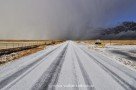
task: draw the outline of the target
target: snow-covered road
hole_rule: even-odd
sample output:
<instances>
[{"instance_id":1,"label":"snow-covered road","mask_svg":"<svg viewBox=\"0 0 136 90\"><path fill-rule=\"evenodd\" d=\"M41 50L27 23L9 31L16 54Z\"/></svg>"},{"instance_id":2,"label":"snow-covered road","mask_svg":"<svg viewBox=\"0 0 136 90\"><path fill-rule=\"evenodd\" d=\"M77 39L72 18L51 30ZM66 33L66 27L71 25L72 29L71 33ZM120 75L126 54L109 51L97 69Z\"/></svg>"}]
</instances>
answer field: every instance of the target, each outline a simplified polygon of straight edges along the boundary
<instances>
[{"instance_id":1,"label":"snow-covered road","mask_svg":"<svg viewBox=\"0 0 136 90\"><path fill-rule=\"evenodd\" d=\"M57 45L48 48L44 50L28 56L2 66L0 66L0 90L136 90L136 72L131 70L124 66L112 60L108 60L110 59L94 51L90 51L87 47L83 46L71 41L67 41L67 42Z\"/></svg>"}]
</instances>

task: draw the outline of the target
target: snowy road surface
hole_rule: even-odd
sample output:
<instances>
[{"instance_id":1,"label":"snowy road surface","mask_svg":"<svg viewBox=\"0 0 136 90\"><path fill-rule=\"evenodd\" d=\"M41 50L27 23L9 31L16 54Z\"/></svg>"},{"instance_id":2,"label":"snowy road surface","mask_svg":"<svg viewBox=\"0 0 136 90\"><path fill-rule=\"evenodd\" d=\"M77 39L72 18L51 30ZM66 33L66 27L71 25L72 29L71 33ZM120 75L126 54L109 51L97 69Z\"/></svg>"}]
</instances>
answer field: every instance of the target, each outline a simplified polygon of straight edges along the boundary
<instances>
[{"instance_id":1,"label":"snowy road surface","mask_svg":"<svg viewBox=\"0 0 136 90\"><path fill-rule=\"evenodd\" d=\"M83 46L71 41L70 41L65 42L65 43L53 46L48 48L44 50L26 57L20 59L2 66L0 66L0 90L136 90L136 72L131 70L124 66L112 60L110 60L106 57L101 55L94 51L92 51Z\"/></svg>"}]
</instances>

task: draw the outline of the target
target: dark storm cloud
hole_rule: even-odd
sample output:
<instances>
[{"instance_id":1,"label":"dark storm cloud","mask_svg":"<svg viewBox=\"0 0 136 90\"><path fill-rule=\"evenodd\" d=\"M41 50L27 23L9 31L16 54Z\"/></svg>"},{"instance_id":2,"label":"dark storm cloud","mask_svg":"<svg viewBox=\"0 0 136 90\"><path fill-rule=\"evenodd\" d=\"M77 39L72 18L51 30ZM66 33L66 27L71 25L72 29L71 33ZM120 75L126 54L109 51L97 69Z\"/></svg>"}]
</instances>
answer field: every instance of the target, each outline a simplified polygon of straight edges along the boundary
<instances>
[{"instance_id":1,"label":"dark storm cloud","mask_svg":"<svg viewBox=\"0 0 136 90\"><path fill-rule=\"evenodd\" d=\"M106 27L109 25L116 24L114 23L119 20L116 19L122 16L124 17L128 17L123 14L129 13L133 16L134 15L136 15L135 10L134 11L136 4L136 0L1 0L0 3L0 39L77 39L92 38L97 37L98 33L99 35L99 30L95 30L97 29L95 28ZM125 20L126 18L122 19Z\"/></svg>"}]
</instances>

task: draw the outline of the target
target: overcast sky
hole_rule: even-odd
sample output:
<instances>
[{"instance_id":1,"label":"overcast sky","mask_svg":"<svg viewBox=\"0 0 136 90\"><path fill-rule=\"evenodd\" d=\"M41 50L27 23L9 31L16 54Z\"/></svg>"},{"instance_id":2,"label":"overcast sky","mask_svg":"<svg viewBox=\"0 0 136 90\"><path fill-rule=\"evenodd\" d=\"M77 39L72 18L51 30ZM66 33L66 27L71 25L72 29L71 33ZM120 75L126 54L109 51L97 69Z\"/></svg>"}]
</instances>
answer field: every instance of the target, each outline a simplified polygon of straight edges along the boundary
<instances>
[{"instance_id":1,"label":"overcast sky","mask_svg":"<svg viewBox=\"0 0 136 90\"><path fill-rule=\"evenodd\" d=\"M0 0L0 39L77 39L88 38L97 37L96 28L102 28L107 27L114 26L122 22L123 21L136 21L136 0Z\"/></svg>"}]
</instances>

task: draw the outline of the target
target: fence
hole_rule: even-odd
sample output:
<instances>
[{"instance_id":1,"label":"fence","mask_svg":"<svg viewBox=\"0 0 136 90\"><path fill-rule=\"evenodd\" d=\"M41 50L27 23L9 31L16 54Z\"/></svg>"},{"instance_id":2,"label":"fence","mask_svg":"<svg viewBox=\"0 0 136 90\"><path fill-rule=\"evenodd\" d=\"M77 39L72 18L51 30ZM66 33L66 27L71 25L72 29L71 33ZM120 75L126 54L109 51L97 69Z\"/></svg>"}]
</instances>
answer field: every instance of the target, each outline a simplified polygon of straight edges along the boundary
<instances>
[{"instance_id":1,"label":"fence","mask_svg":"<svg viewBox=\"0 0 136 90\"><path fill-rule=\"evenodd\" d=\"M27 46L38 45L45 44L45 42L0 42L0 49L6 49L10 48L23 47Z\"/></svg>"}]
</instances>

